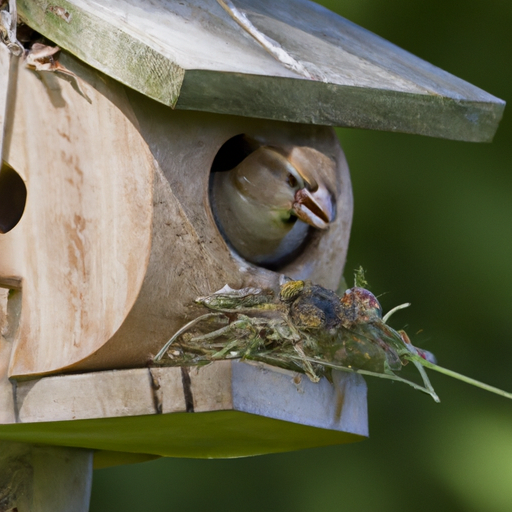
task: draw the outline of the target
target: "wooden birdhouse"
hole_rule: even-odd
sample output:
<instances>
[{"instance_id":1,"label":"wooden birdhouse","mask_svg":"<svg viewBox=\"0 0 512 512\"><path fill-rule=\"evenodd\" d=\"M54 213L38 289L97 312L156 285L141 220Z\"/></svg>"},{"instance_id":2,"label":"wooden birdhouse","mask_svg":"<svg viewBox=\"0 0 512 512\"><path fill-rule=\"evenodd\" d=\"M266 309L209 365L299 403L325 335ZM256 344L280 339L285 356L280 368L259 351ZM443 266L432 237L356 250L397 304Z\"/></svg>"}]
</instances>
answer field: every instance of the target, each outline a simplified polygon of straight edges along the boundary
<instances>
[{"instance_id":1,"label":"wooden birdhouse","mask_svg":"<svg viewBox=\"0 0 512 512\"><path fill-rule=\"evenodd\" d=\"M25 48L19 57L0 44L0 122L3 146L0 189L0 440L27 444L8 444L4 460L27 459L38 475L40 460L51 460L63 483L80 473L82 484L72 503L51 510L86 510L92 453L98 466L163 456L234 457L356 441L367 436L366 386L360 375L337 374L333 380L313 383L286 370L234 360L217 362L200 369L150 366L152 358L178 329L199 314L193 300L226 286L277 289L284 276L310 280L337 290L347 251L352 212L352 194L347 163L332 126L341 126L412 133L458 140L487 141L492 138L505 106L501 100L417 58L310 1L295 0L284 3L241 0L204 1L62 0L53 5L41 0L18 0L18 39ZM288 185L312 191L295 217L288 212L283 236L266 235L261 223L279 191L274 174L290 166ZM268 161L269 175L249 189L223 188L219 177L240 165L259 166ZM253 208L251 216L231 203L236 193ZM19 47L11 28L3 34L15 54ZM34 477L31 493L51 493ZM13 0L2 11L13 15ZM30 443L57 448L29 448Z\"/></svg>"}]
</instances>

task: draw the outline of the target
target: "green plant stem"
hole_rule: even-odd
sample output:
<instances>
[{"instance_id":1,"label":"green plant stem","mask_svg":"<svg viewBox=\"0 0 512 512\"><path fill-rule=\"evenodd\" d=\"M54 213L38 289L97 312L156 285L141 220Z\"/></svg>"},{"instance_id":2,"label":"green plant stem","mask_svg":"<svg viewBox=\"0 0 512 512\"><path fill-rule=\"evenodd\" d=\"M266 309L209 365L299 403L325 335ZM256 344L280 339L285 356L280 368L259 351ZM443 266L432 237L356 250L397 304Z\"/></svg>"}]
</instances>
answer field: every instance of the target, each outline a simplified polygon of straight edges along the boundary
<instances>
[{"instance_id":1,"label":"green plant stem","mask_svg":"<svg viewBox=\"0 0 512 512\"><path fill-rule=\"evenodd\" d=\"M512 393L497 388L463 375L454 371L445 368L429 362L418 355L411 354L410 361L417 361L420 365L448 376L485 390L499 395L512 400Z\"/></svg>"},{"instance_id":2,"label":"green plant stem","mask_svg":"<svg viewBox=\"0 0 512 512\"><path fill-rule=\"evenodd\" d=\"M360 369L350 368L329 363L325 361L312 358L305 356L305 359L312 362L338 370L351 373L356 373L360 374L404 383L418 390L430 395L437 403L441 402L438 396L433 390L420 385L397 376L394 374L378 373ZM287 356L291 359L300 360L301 358L294 356Z\"/></svg>"}]
</instances>

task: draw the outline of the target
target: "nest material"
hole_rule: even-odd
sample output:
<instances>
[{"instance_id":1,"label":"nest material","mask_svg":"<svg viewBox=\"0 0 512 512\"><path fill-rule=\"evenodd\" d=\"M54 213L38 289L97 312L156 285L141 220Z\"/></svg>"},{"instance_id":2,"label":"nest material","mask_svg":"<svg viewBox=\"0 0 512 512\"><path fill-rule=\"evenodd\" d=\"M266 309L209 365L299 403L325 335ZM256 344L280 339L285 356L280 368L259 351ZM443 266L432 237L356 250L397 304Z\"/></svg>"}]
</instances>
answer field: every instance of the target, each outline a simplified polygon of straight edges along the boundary
<instances>
[{"instance_id":1,"label":"nest material","mask_svg":"<svg viewBox=\"0 0 512 512\"><path fill-rule=\"evenodd\" d=\"M422 361L434 362L432 355L413 347L404 331L394 331L383 319L381 306L373 294L360 286L349 289L341 297L332 291L307 281L287 281L281 288L277 296L270 290L251 288L233 290L227 286L210 296L198 298L195 303L211 311L194 319L178 331L154 358L154 363L170 366L204 365L216 360L229 359L249 359L303 373L315 382L325 375L329 380L332 369L360 373L404 382L431 395L434 399L438 399L422 366ZM423 386L399 377L395 373L410 360L417 366L423 379Z\"/></svg>"},{"instance_id":2,"label":"nest material","mask_svg":"<svg viewBox=\"0 0 512 512\"><path fill-rule=\"evenodd\" d=\"M272 291L257 288L231 289L228 285L209 296L195 300L200 307L211 311L196 318L177 331L155 357L154 364L173 366L203 365L219 359L250 359L306 374L315 383L323 376L329 378L333 369L403 382L430 395L436 402L440 401L425 372L425 367L512 400L512 394L439 366L431 353L414 347L404 331L396 331L387 325L387 321L394 312L410 304L399 305L383 316L381 306L376 297L367 290L363 270L356 271L355 287L347 290L341 297L332 291L307 281L289 281L282 285L277 297ZM424 385L399 377L396 373L410 361L419 371Z\"/></svg>"}]
</instances>

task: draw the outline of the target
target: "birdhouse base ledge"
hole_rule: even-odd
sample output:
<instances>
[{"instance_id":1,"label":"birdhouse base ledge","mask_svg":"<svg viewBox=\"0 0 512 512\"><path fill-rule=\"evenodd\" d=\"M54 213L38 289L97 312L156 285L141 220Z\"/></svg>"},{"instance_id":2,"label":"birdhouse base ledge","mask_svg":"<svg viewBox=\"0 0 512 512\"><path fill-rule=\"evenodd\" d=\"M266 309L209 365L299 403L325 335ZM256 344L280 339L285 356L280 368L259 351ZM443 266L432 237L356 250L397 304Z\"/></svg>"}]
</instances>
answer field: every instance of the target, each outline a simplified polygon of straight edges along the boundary
<instances>
[{"instance_id":1,"label":"birdhouse base ledge","mask_svg":"<svg viewBox=\"0 0 512 512\"><path fill-rule=\"evenodd\" d=\"M128 369L46 377L14 384L14 421L0 423L0 440L84 448L96 450L96 467L143 461L160 456L202 458L228 458L289 451L358 441L368 436L368 424L365 382L360 375L334 372L332 384L325 379L315 384L303 375L258 363L231 360L215 362L200 368L165 367Z\"/></svg>"}]
</instances>

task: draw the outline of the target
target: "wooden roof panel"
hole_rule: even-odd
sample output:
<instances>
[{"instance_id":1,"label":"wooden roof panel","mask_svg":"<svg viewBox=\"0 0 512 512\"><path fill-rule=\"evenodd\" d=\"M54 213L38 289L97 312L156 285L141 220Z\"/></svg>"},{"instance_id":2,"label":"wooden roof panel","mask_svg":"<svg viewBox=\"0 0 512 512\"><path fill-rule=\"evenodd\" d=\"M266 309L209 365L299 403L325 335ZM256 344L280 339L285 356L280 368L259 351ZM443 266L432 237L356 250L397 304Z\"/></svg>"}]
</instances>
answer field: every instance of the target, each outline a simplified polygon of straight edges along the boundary
<instances>
[{"instance_id":1,"label":"wooden roof panel","mask_svg":"<svg viewBox=\"0 0 512 512\"><path fill-rule=\"evenodd\" d=\"M480 89L420 59L309 0L275 2L268 0L189 0L181 2L166 0L61 0L58 5L68 13L62 17L43 0L17 0L21 19L61 47L97 69L136 90L170 107L307 123L407 132L458 140L487 141L492 139L502 115L505 103Z\"/></svg>"}]
</instances>

